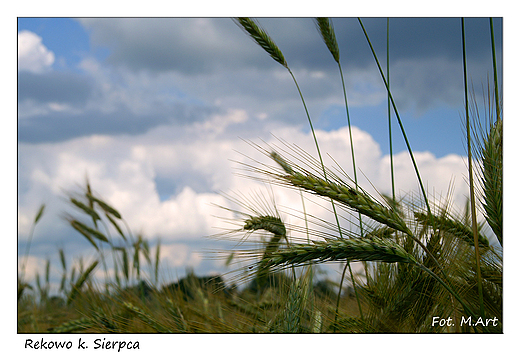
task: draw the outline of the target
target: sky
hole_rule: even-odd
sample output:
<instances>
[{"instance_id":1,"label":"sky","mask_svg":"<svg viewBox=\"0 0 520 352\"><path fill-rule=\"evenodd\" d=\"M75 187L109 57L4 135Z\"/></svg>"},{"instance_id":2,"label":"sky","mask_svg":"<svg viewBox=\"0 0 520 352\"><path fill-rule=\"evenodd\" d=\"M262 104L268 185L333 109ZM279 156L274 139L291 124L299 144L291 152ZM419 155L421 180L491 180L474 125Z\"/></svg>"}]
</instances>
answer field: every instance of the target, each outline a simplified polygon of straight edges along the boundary
<instances>
[{"instance_id":1,"label":"sky","mask_svg":"<svg viewBox=\"0 0 520 352\"><path fill-rule=\"evenodd\" d=\"M55 277L59 277L58 249L63 247L70 263L79 257L94 258L94 253L87 241L67 224L63 215L71 212L66 196L83 189L86 175L95 193L119 210L134 234L139 232L154 245L161 240L161 264L167 269L166 280L184 276L188 267L199 275L228 272L223 260L207 258L210 251L230 249L232 245L208 237L234 227L224 220L235 217L218 206L241 209L225 195L242 197L253 204L263 194L270 204L275 204L289 225L302 225L300 193L246 177L242 165L275 165L251 143L292 155L289 146L296 145L317 158L304 107L290 74L251 40L230 18L199 18L17 18L18 49L17 206L19 258L24 256L33 219L41 204L46 204L45 213L34 232L27 271L29 275L41 269L47 257L52 260ZM468 192L467 173L462 123L464 96L460 18L390 18L390 87L427 191L440 202L450 195L456 209L462 209ZM325 162L330 167L341 167L348 176L353 177L344 101L338 67L322 41L312 18L261 18L257 20L281 49L305 99ZM333 18L347 92L359 184L371 193L391 193L386 90L357 18ZM477 100L482 101L482 90L492 79L492 61L488 18L467 18L465 23L468 75ZM401 132L393 114L392 135L397 195L418 197L419 188ZM386 71L386 18L363 18L363 24ZM306 194L306 210L314 216L333 222L330 207ZM499 79L502 83L502 19L494 18ZM300 237L304 235L295 231L291 235Z\"/></svg>"}]
</instances>

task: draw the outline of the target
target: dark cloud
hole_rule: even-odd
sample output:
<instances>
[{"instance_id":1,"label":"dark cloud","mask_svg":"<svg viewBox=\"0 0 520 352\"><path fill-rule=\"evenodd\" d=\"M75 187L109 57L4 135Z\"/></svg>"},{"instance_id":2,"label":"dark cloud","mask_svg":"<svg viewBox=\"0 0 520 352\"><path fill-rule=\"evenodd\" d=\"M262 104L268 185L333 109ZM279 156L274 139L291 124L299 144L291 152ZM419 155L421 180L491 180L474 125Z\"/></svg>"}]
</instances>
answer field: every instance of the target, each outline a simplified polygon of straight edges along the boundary
<instances>
[{"instance_id":1,"label":"dark cloud","mask_svg":"<svg viewBox=\"0 0 520 352\"><path fill-rule=\"evenodd\" d=\"M164 71L177 71L187 74L206 73L228 67L242 66L244 62L241 46L248 40L228 18L134 18L114 19L101 18L97 19L84 19L80 21L91 31L91 40L94 45L106 47L111 51L106 62L116 66L120 65L135 70L145 70L153 72ZM245 53L245 57L254 58L251 54Z\"/></svg>"},{"instance_id":2,"label":"dark cloud","mask_svg":"<svg viewBox=\"0 0 520 352\"><path fill-rule=\"evenodd\" d=\"M83 24L91 30L93 44L109 48L110 54L107 60L114 65L123 65L135 70L174 70L185 73L205 73L216 70L246 67L263 68L278 65L260 48L229 18L162 18L158 19L148 18L114 19L102 18L81 20ZM390 55L392 61L438 57L443 57L460 62L462 54L461 45L461 24L459 18L390 18ZM331 69L336 67L330 54L323 43L312 18L261 18L257 20L271 36L283 52L291 67L301 66L312 69ZM370 49L357 18L332 18L340 49L343 65L353 65L357 67L365 67L375 64ZM468 18L466 24L467 54L472 60L490 59L489 18ZM386 18L362 18L363 23L374 47L383 64L386 52ZM501 58L502 22L500 18L494 20L497 52Z\"/></svg>"},{"instance_id":3,"label":"dark cloud","mask_svg":"<svg viewBox=\"0 0 520 352\"><path fill-rule=\"evenodd\" d=\"M136 114L124 108L112 113L104 113L97 111L89 111L78 114L59 112L47 115L35 116L18 120L18 142L27 143L61 142L79 137L97 134L120 135L138 135L143 134L153 128L165 125L172 125L185 126L198 121L202 121L215 111L209 108L180 105L171 106L167 111L157 111L141 115Z\"/></svg>"},{"instance_id":4,"label":"dark cloud","mask_svg":"<svg viewBox=\"0 0 520 352\"><path fill-rule=\"evenodd\" d=\"M249 70L257 72L281 68L229 18L213 18L109 19L82 19L83 24L91 30L93 44L109 48L110 53L106 61L115 66L123 66L135 71L143 70L152 72L175 71L188 75L196 74L205 75L221 71L235 72ZM460 18L390 18L390 61L395 70L391 72L395 87L404 108L415 105L422 111L436 103L453 104L461 90L462 72L461 23ZM259 18L258 22L268 32L279 47L293 70L322 71L329 77L338 77L337 67L321 38L312 18ZM343 70L369 69L378 75L373 56L357 18L332 18L340 49ZM491 44L488 18L467 18L466 22L466 44L469 66L479 69L471 74L477 84L486 80L486 74L491 71ZM386 70L386 42L387 18L362 18L363 23L382 64ZM320 99L337 86L323 84L317 85L312 80L312 86L304 91L307 99ZM494 20L497 55L500 63L502 48L502 20L498 18ZM250 86L248 93L254 94L255 88L251 87L251 82L241 82L239 77L231 82L234 86ZM428 66L437 59L446 69ZM410 62L417 63L410 72L402 68ZM439 96L434 96L432 88L443 93ZM347 75L346 80L347 86L352 83ZM230 83L220 82L219 87ZM231 88L229 94L236 93ZM221 95L226 92L220 88ZM300 83L305 86L303 78Z\"/></svg>"},{"instance_id":5,"label":"dark cloud","mask_svg":"<svg viewBox=\"0 0 520 352\"><path fill-rule=\"evenodd\" d=\"M94 84L91 78L85 76L68 72L57 72L55 71L43 74L37 74L23 71L18 73L18 100L21 102L28 99L42 103L66 103L76 105L81 105L85 104L92 94L94 89Z\"/></svg>"},{"instance_id":6,"label":"dark cloud","mask_svg":"<svg viewBox=\"0 0 520 352\"><path fill-rule=\"evenodd\" d=\"M417 59L439 57L460 61L462 56L461 41L461 23L460 18L390 18L390 60ZM309 18L288 19L284 18L267 18L258 20L271 35L283 52L290 64L300 64L306 67L324 67L336 66L331 57L316 29L313 20ZM365 36L357 18L332 18L340 51L342 64L363 67L374 65L374 60ZM488 18L470 18L465 20L466 24L466 32L467 52L468 56L474 59L490 59L490 47L491 43ZM387 23L386 18L361 18L372 44L383 65L386 55ZM494 19L497 52L500 54L502 50L502 19Z\"/></svg>"},{"instance_id":7,"label":"dark cloud","mask_svg":"<svg viewBox=\"0 0 520 352\"><path fill-rule=\"evenodd\" d=\"M142 71L155 72L149 76L152 81L166 71L177 71L189 87L189 95L210 107L212 101L223 100L227 103L221 107L245 109L252 116L257 113L267 113L270 118L290 124L300 123L305 120L299 97L293 83L280 65L276 63L228 18L169 18L151 19L141 18L123 19L100 18L79 20L90 31L92 44L109 48L108 61L113 69L122 66L130 69L129 76ZM154 87L138 87L140 81L127 80L134 85L122 88L142 89L140 113L136 113L123 103L111 113L96 111L91 106L113 104L109 95L93 77L69 72L52 72L39 75L20 71L18 82L19 103L29 100L39 103L67 103L80 112L76 114L61 112L20 119L18 134L20 141L31 143L58 141L93 134L140 134L158 126L172 124L181 126L205 119L213 108L175 104L159 99L157 103L149 103L156 92ZM460 18L391 18L390 23L390 51L392 88L399 108L404 110L414 108L420 113L435 105L457 105L463 100ZM336 65L321 39L312 18L259 18L259 22L269 33L282 50L296 75L312 114L317 117L331 101L341 102L342 96L339 77ZM333 22L340 47L342 63L349 97L364 96L378 89L384 90L371 53L357 19L353 18L334 18ZM469 68L473 70L473 80L477 85L484 81L491 68L489 20L484 18L466 20L466 30ZM363 22L383 65L386 46L386 18L365 18ZM501 58L502 20L495 19L495 30L498 58ZM127 71L106 69L113 74L111 82L118 86L118 73ZM373 99L357 103L363 105L377 104ZM356 78L354 77L359 68L367 71ZM319 71L323 79L316 78L312 73ZM360 78L365 84L367 89L360 88ZM190 78L195 74L199 75L196 80ZM87 102L90 110L84 110Z\"/></svg>"}]
</instances>

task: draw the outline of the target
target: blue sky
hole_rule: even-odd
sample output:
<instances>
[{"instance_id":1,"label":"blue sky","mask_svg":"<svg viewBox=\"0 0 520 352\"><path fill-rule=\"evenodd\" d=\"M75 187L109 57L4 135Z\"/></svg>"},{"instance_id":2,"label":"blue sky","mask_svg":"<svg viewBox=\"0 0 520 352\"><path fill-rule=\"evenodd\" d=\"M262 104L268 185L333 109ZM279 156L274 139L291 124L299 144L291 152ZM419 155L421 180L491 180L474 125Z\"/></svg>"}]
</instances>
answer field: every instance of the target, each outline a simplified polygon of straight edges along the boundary
<instances>
[{"instance_id":1,"label":"blue sky","mask_svg":"<svg viewBox=\"0 0 520 352\"><path fill-rule=\"evenodd\" d=\"M262 186L249 179L240 177L232 160L247 162L247 156L262 158L242 140L277 142L273 135L315 153L303 107L289 74L248 38L229 18L100 18L80 19L58 18L18 18L18 222L20 254L24 252L31 221L42 202L48 207L35 235L31 251L34 269L47 257L57 257L57 248L63 247L73 256L85 254L86 241L70 229L60 217L67 208L63 198L67 192L79 190L87 173L95 190L120 211L135 231L141 231L152 243L160 238L165 250L163 259L171 271L182 276L189 265L199 274L226 271L221 262L205 260L199 250L222 245L209 242L205 236L215 234L222 225L217 216L230 217L211 204L230 205L221 192L252 192ZM394 97L429 192L445 197L451 183L454 201L460 206L466 196L464 149L461 122L464 106L460 18L391 18L390 23L390 81ZM341 83L337 68L310 18L262 18L258 19L283 52L301 87L322 147L352 176ZM364 174L361 184L372 192L371 182L380 192L389 192L387 103L385 89L356 18L333 18L346 82L358 169ZM488 18L470 18L466 20L468 71L478 99L492 72ZM398 191L403 195L418 190L400 130L394 118L392 126ZM386 18L362 19L382 64L386 67ZM297 209L300 200L287 190L277 190L277 204ZM494 19L500 82L502 75L502 19ZM317 207L316 216L330 217Z\"/></svg>"},{"instance_id":2,"label":"blue sky","mask_svg":"<svg viewBox=\"0 0 520 352\"><path fill-rule=\"evenodd\" d=\"M433 152L437 157L453 153L464 154L463 144L460 138L461 114L463 110L460 22L458 18L400 18L392 19L390 56L395 62L424 58L446 60L450 63L460 63L459 67L452 67L461 77L449 76L453 72L437 75L443 67L438 67L426 73L427 77L415 77L411 75L402 82L404 75L400 72L390 79L403 84L394 88L397 101L401 101L401 114L415 150ZM19 18L18 31L26 30L36 34L43 39L43 43L56 57L46 77L41 77L34 86L33 77L19 77L19 91L23 100L32 90L37 99L55 99L59 97L45 96L48 89L40 88L39 84L52 86L62 101L69 99L88 99L87 95L92 93L91 78L78 67L83 59L92 58L113 68L120 65L141 72L177 69L176 63L169 63L168 56L190 63L178 69L187 72L207 69L207 60L196 66L188 55L175 55L174 43L170 49L157 49L154 42L148 45L145 37L134 46L136 52L146 53L135 59L130 42L117 44L118 40L124 41L124 33L108 35L101 28L82 25L79 20L66 18ZM489 26L487 18L466 19L467 43L470 75L478 92L491 72ZM358 68L376 68L355 18L336 22L337 30L346 69L351 65ZM67 131L52 132L53 125L60 122L49 120L19 126L19 140L30 143L69 138L78 135L98 132L88 121L91 116L80 121L66 123ZM280 44L295 64L295 68L305 65L309 67L335 69L325 49L318 55L309 50L311 45L319 46L318 36L301 45L301 39L296 40L289 35L280 35ZM351 107L354 124L376 137L379 142L386 137L387 131L374 124L369 116L386 114L386 101L376 104L365 104ZM344 108L340 102L316 110L315 123L317 128L328 130L337 128L345 125ZM385 60L386 20L382 18L365 19L367 29L384 65ZM274 36L292 21L302 26L311 20L301 20L264 19L263 23L271 24ZM147 128L141 124L115 127L109 122L117 120L118 116L103 116L107 128L113 128L122 133L131 133L135 129ZM498 56L501 60L501 19L495 19ZM258 50L248 45L264 66L274 64ZM220 28L230 31L233 25L229 19L215 19ZM380 86L362 86L364 82L355 82L360 95L367 89L382 91ZM435 134L430 132L438 126L443 126L442 144ZM401 138L395 138L395 151L406 149ZM164 122L165 116L155 116L155 123ZM388 143L382 143L383 152L388 153ZM175 20L157 19L150 22L166 22ZM191 97L203 104L205 98ZM164 50L164 58L159 60L160 50ZM148 47L158 51L146 54ZM357 34L345 35L343 29ZM314 30L310 22L305 30ZM176 95L183 94L182 90L174 90ZM98 22L112 22L109 18ZM68 94L59 89L60 85Z\"/></svg>"}]
</instances>

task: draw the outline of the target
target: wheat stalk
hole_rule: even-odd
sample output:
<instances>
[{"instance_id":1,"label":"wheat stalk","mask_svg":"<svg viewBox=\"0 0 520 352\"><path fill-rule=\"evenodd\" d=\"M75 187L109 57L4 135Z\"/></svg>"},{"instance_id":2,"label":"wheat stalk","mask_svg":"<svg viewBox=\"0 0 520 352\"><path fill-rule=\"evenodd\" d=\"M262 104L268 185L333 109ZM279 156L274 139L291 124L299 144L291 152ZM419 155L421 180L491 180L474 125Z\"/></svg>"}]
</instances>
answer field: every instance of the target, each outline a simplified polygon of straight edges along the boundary
<instances>
[{"instance_id":1,"label":"wheat stalk","mask_svg":"<svg viewBox=\"0 0 520 352\"><path fill-rule=\"evenodd\" d=\"M28 259L32 240L34 234L34 230L36 225L43 215L45 208L45 204L42 204L39 209L36 215L32 225L27 243L26 248L25 256L25 260L22 264L20 281L23 282L24 277L25 273L25 269L27 264ZM23 292L23 287L22 290Z\"/></svg>"},{"instance_id":2,"label":"wheat stalk","mask_svg":"<svg viewBox=\"0 0 520 352\"><path fill-rule=\"evenodd\" d=\"M358 186L353 139L348 105L346 87L340 61L339 47L337 42L333 25L331 20L327 18L316 18L315 21L322 38L337 64L340 74L344 97L347 121L349 130L350 146L351 151L355 185L357 190ZM363 318L363 315L359 298L354 280L350 263L347 263L343 271L337 302L335 319L337 319L339 306L339 298L341 295L342 284L347 268L349 269L356 296L361 317ZM361 214L358 212L361 236L364 236L363 231L363 224ZM325 179L327 180L326 174Z\"/></svg>"},{"instance_id":3,"label":"wheat stalk","mask_svg":"<svg viewBox=\"0 0 520 352\"><path fill-rule=\"evenodd\" d=\"M168 309L167 309L171 316L178 330L185 333L189 332L189 328L188 324L185 319L180 308L175 305L173 301L169 298L167 298Z\"/></svg>"}]
</instances>

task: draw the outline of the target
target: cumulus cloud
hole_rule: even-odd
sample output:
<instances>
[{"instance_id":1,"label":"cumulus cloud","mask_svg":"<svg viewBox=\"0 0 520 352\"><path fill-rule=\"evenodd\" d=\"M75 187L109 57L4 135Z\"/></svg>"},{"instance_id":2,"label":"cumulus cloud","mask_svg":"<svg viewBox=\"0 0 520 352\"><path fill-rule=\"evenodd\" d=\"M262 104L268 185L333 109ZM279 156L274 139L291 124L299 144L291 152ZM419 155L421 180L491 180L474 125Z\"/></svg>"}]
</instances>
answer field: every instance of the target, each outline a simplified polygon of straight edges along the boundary
<instances>
[{"instance_id":1,"label":"cumulus cloud","mask_svg":"<svg viewBox=\"0 0 520 352\"><path fill-rule=\"evenodd\" d=\"M40 73L49 71L55 59L54 53L47 48L42 42L42 38L34 33L26 30L25 30L18 33L18 71L29 71L35 73Z\"/></svg>"},{"instance_id":2,"label":"cumulus cloud","mask_svg":"<svg viewBox=\"0 0 520 352\"><path fill-rule=\"evenodd\" d=\"M300 193L287 188L262 184L242 175L241 163L276 165L266 156L240 139L250 139L264 146L259 138L292 154L275 136L301 148L316 158L316 150L297 91L289 74L274 62L228 19L86 19L80 21L90 31L93 44L108 49L108 59L86 57L77 67L79 74L57 73L49 70L54 59L40 38L20 32L19 38L29 37L33 54L20 54L18 188L19 239L24 244L36 211L43 201L48 205L36 233L48 242L69 243L74 236L60 218L67 207L62 198L65 191L78 190L87 175L95 191L120 211L134 232L140 232L151 241L160 238L164 247L163 258L171 267L205 266L195 248L208 235L230 226L221 220L234 216L210 204L234 207L220 192L235 194L253 194L272 190L273 199L287 221L295 226L304 226ZM299 83L312 116L319 117L327 109L343 104L341 81L334 63L309 19L261 19L284 52ZM444 41L435 41L435 49L424 45L405 48L391 58L392 84L399 107L425 110L437 104L453 104L461 83L456 77L461 64L451 41L441 50ZM366 43L355 21L337 20L335 25L340 43L349 101L353 108L382 106L386 95ZM466 193L464 157L453 154L440 158L431 153L415 153L427 192L444 195L452 185L454 202L461 207ZM390 161L370 132L354 127L353 136L360 185L370 193L390 193ZM323 158L327 166L353 178L348 129L335 126L330 131L316 130ZM397 195L418 194L418 184L408 153L394 155ZM329 204L306 194L306 210L318 219L333 223L334 218ZM427 30L416 23L412 26L396 24L392 32L396 37L408 33L408 41L426 34ZM80 253L85 246L85 239L70 242L72 253ZM379 28L382 22L372 19L365 22L370 33ZM362 110L364 123L378 112ZM379 49L384 43L377 36L372 38Z\"/></svg>"},{"instance_id":3,"label":"cumulus cloud","mask_svg":"<svg viewBox=\"0 0 520 352\"><path fill-rule=\"evenodd\" d=\"M119 210L135 233L141 233L150 240L160 238L165 247L163 258L172 267L190 266L195 267L201 263L200 250L183 241L202 241L206 236L218 233L230 225L221 219L233 219L233 214L219 208L215 204L240 210L221 193L253 195L257 192L272 192L273 200L286 221L294 227L305 225L300 194L289 188L263 185L243 175L240 163L258 166L262 163L276 167L270 159L240 139L219 138L211 137L212 131L201 129L196 139L193 135L178 141L164 139L157 130L138 137L119 138L104 136L87 137L51 145L41 146L22 144L21 151L32 158L20 160L20 174L23 179L19 205L20 238L26 238L30 220L42 197L51 202L63 196L65 190L77 189L78 185L82 185L87 173L94 191ZM377 195L377 191L390 194L389 157L382 154L379 145L368 133L353 127L353 138L355 147L360 185L372 194ZM450 155L439 159L430 153L417 153L416 158L424 181L430 192L446 195L451 182L454 187L454 200L462 207L466 190L463 178L465 164L462 156ZM337 162L348 176L352 176L348 128L330 131L316 131L325 161L330 168L337 168ZM312 135L293 128L284 128L272 132L280 139L272 137L266 141L268 147L273 144L291 156L291 151L279 139L302 148L311 155L317 156ZM410 192L419 193L416 178L407 153L395 155L394 163L398 194L405 195ZM317 219L335 223L330 204L311 195L305 195L307 212ZM161 195L156 182L158 176L169 179L178 186L177 191ZM46 216L59 221L58 215L66 210L65 202L49 208ZM40 224L39 233L56 233L56 220ZM188 178L198 180L207 186L197 190L184 181ZM240 121L236 111L231 111L227 117L221 116L223 120ZM295 237L306 237L305 233L292 232Z\"/></svg>"},{"instance_id":4,"label":"cumulus cloud","mask_svg":"<svg viewBox=\"0 0 520 352\"><path fill-rule=\"evenodd\" d=\"M233 96L239 101L246 97L235 94L247 88L248 96L259 96L259 87L269 87L263 94L271 92L271 99L287 99L287 93L293 91L292 83L286 72L242 32L230 19L222 18L184 19L81 19L81 23L91 31L93 44L111 49L108 61L113 68L124 67L134 72L151 72L160 76L168 72L185 75L189 81L198 76L210 81L214 77L219 79L218 84L211 83L201 88L212 96ZM396 83L395 88L403 92L399 96L403 109L417 107L420 113L424 107L437 103L452 104L461 91L460 37L452 34L460 30L458 20L449 18L432 19L394 19L391 23L391 80ZM340 88L336 64L325 47L310 18L264 18L259 20L280 47L300 82L307 100L319 100ZM333 19L342 56L342 64L353 105L368 106L379 104L384 97L384 88L365 38L356 19ZM386 21L382 19L364 19L365 26L377 51L381 56L386 43ZM482 46L468 46L469 61L476 65L489 64L489 49ZM488 32L488 22L470 19L473 33ZM258 75L254 81L248 77L252 73ZM282 77L274 76L271 71L281 73ZM474 76L476 82L486 78ZM472 70L474 75L480 70Z\"/></svg>"}]
</instances>

